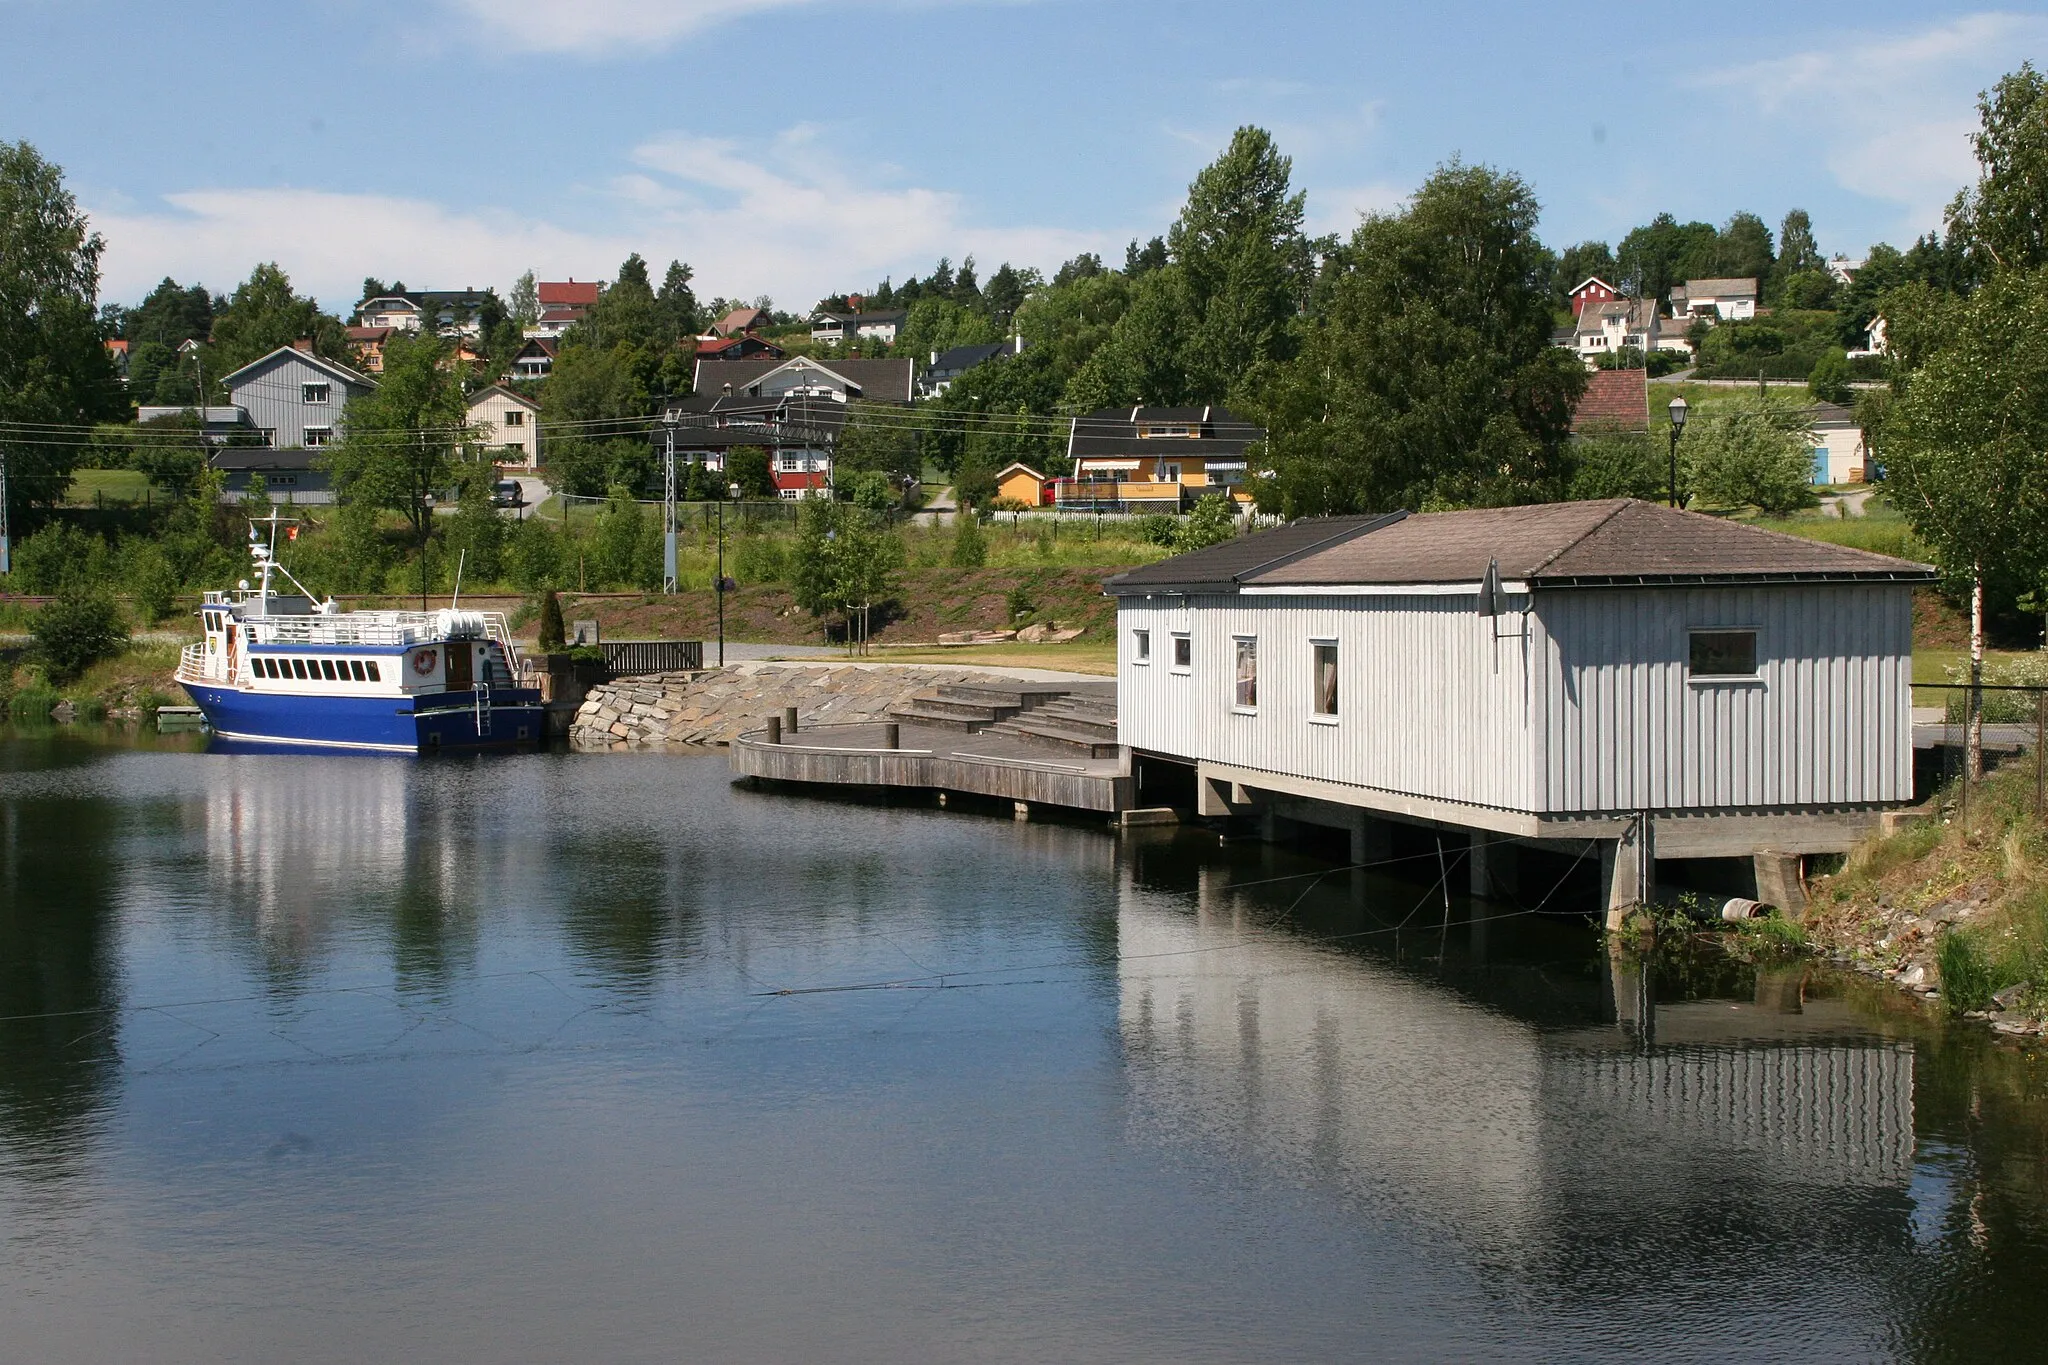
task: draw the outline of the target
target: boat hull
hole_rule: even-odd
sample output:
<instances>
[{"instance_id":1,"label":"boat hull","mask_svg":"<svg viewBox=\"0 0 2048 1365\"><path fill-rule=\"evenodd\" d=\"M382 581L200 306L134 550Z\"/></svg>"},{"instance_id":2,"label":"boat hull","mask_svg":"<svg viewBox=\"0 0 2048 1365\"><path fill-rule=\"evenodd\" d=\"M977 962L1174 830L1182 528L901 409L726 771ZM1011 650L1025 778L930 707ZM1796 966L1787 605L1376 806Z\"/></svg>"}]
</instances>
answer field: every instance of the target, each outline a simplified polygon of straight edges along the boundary
<instances>
[{"instance_id":1,"label":"boat hull","mask_svg":"<svg viewBox=\"0 0 2048 1365\"><path fill-rule=\"evenodd\" d=\"M481 712L472 693L459 692L403 697L270 694L188 681L184 685L218 737L240 743L348 751L416 754L442 750L506 749L536 745L544 734L544 711L538 691L528 689L493 690L489 709Z\"/></svg>"}]
</instances>

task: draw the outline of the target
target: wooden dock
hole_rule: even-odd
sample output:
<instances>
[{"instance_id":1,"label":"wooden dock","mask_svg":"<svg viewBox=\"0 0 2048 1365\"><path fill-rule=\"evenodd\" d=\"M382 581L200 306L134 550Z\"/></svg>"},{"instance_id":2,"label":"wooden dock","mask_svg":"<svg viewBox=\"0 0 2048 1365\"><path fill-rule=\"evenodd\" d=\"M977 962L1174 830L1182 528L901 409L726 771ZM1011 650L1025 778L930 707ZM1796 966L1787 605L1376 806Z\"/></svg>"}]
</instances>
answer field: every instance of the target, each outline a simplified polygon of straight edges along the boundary
<instances>
[{"instance_id":1,"label":"wooden dock","mask_svg":"<svg viewBox=\"0 0 2048 1365\"><path fill-rule=\"evenodd\" d=\"M1134 806L1135 786L1128 750L1101 759L1028 742L1011 736L905 724L864 723L815 727L780 735L780 742L771 742L768 728L747 732L730 746L730 767L735 775L763 781L830 787L894 788L980 796L1013 801L1020 817L1036 806L1116 816Z\"/></svg>"}]
</instances>

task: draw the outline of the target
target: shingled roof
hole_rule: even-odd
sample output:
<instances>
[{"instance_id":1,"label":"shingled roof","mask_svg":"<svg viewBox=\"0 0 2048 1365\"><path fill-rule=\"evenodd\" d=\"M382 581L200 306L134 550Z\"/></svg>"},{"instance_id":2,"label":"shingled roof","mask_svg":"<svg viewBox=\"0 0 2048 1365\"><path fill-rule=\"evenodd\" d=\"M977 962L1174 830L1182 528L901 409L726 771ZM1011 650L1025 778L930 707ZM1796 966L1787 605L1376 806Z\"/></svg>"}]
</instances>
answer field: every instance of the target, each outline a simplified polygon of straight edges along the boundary
<instances>
[{"instance_id":1,"label":"shingled roof","mask_svg":"<svg viewBox=\"0 0 2048 1365\"><path fill-rule=\"evenodd\" d=\"M1647 432L1649 428L1647 388L1647 371L1639 369L1595 370L1589 377L1586 390L1573 413L1571 428L1574 433L1593 431L1622 432Z\"/></svg>"},{"instance_id":2,"label":"shingled roof","mask_svg":"<svg viewBox=\"0 0 2048 1365\"><path fill-rule=\"evenodd\" d=\"M1130 571L1105 584L1112 596L1158 593L1228 593L1247 588L1477 583L1496 559L1503 578L1545 587L1645 585L1710 582L1931 581L1935 572L1925 565L1629 499L1617 499L1437 513L1309 519Z\"/></svg>"}]
</instances>

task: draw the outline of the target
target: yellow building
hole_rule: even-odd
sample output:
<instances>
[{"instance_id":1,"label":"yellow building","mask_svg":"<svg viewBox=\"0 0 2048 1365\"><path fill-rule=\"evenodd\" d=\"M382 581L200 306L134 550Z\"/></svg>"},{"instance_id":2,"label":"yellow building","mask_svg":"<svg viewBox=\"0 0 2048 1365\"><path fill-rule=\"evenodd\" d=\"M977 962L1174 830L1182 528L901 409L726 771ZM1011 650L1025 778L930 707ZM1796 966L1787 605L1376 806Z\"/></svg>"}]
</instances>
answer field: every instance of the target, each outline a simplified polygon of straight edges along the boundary
<instances>
[{"instance_id":1,"label":"yellow building","mask_svg":"<svg viewBox=\"0 0 2048 1365\"><path fill-rule=\"evenodd\" d=\"M1105 410L1074 419L1068 444L1075 475L1056 484L1056 500L1061 507L1139 511L1178 512L1206 494L1223 493L1242 505L1252 501L1242 484L1247 472L1246 447L1264 438L1264 431L1218 406L1178 408L1144 407Z\"/></svg>"}]
</instances>

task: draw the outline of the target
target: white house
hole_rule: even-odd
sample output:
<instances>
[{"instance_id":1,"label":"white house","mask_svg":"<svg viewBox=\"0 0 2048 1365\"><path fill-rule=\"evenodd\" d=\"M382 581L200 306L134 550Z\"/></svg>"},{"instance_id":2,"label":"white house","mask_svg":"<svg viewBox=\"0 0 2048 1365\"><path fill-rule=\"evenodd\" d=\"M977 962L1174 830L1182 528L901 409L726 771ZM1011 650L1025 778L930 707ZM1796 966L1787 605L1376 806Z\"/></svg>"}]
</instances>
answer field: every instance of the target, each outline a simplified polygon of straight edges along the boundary
<instances>
[{"instance_id":1,"label":"white house","mask_svg":"<svg viewBox=\"0 0 2048 1365\"><path fill-rule=\"evenodd\" d=\"M539 467L539 426L540 408L538 403L502 385L494 384L472 395L468 405L468 423L480 433L480 439L496 463L503 466L518 466L529 471Z\"/></svg>"},{"instance_id":2,"label":"white house","mask_svg":"<svg viewBox=\"0 0 2048 1365\"><path fill-rule=\"evenodd\" d=\"M1866 482L1869 478L1864 431L1852 410L1842 405L1822 402L1813 404L1807 411L1813 460L1812 480L1817 485L1838 485Z\"/></svg>"},{"instance_id":3,"label":"white house","mask_svg":"<svg viewBox=\"0 0 2048 1365\"><path fill-rule=\"evenodd\" d=\"M1685 319L1704 317L1712 321L1732 321L1753 319L1756 315L1760 296L1758 279L1752 277L1696 279L1672 288L1669 295L1674 318Z\"/></svg>"},{"instance_id":4,"label":"white house","mask_svg":"<svg viewBox=\"0 0 2048 1365\"><path fill-rule=\"evenodd\" d=\"M1503 841L1601 856L1610 906L1633 904L1653 880L1655 860L1841 852L1875 826L1880 811L1913 799L1911 719L1912 586L1934 579L1926 566L1626 499L1413 515L1405 513L1303 521L1126 572L1105 585L1118 602L1119 739L1140 756L1192 766L1202 814L1291 803L1297 817L1363 832L1374 819L1470 831L1475 871Z\"/></svg>"},{"instance_id":5,"label":"white house","mask_svg":"<svg viewBox=\"0 0 2048 1365\"><path fill-rule=\"evenodd\" d=\"M1661 317L1653 300L1614 299L1586 302L1572 330L1558 334L1558 343L1572 349L1593 369L1601 358L1631 348L1647 353L1651 351L1669 351L1690 355L1692 347L1685 337L1686 324Z\"/></svg>"},{"instance_id":6,"label":"white house","mask_svg":"<svg viewBox=\"0 0 2048 1365\"><path fill-rule=\"evenodd\" d=\"M821 342L843 342L857 337L876 340L893 346L899 330L907 317L907 310L885 310L872 312L854 313L821 312L813 317L811 335L813 340Z\"/></svg>"},{"instance_id":7,"label":"white house","mask_svg":"<svg viewBox=\"0 0 2048 1365\"><path fill-rule=\"evenodd\" d=\"M421 329L423 313L421 305L412 298L402 294L391 294L365 299L358 309L358 325L367 328L416 332Z\"/></svg>"}]
</instances>

